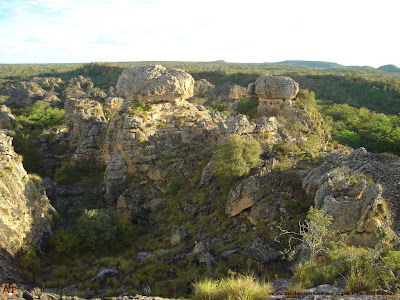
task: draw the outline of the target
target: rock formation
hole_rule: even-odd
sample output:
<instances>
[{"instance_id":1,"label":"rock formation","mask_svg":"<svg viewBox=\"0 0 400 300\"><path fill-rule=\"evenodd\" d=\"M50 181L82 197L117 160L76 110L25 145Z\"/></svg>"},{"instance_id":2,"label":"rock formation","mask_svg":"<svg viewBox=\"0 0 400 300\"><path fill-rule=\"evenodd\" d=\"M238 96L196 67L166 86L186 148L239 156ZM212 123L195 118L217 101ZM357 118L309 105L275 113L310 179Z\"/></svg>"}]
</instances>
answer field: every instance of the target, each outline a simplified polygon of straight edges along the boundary
<instances>
[{"instance_id":1,"label":"rock formation","mask_svg":"<svg viewBox=\"0 0 400 300\"><path fill-rule=\"evenodd\" d=\"M384 235L392 235L393 231L398 234L400 229L399 223L400 217L400 208L397 200L400 193L399 181L400 177L400 159L392 155L368 153L365 149L360 148L347 155L331 154L322 165L310 172L303 182L303 186L307 193L314 198L316 208L321 208L334 217L333 227L342 233L349 233L348 241L357 245L372 246L381 240Z\"/></svg>"},{"instance_id":2,"label":"rock formation","mask_svg":"<svg viewBox=\"0 0 400 300\"><path fill-rule=\"evenodd\" d=\"M278 76L262 75L258 77L254 84L254 93L262 99L287 99L291 100L295 98L299 91L299 84L289 77L283 76Z\"/></svg>"},{"instance_id":3,"label":"rock formation","mask_svg":"<svg viewBox=\"0 0 400 300\"><path fill-rule=\"evenodd\" d=\"M194 80L192 76L184 71L175 69L169 70L159 65L146 67L135 67L124 70L118 79L116 87L118 94L131 101L138 101L139 103L166 102L172 102L178 100L184 100L193 96L194 84Z\"/></svg>"},{"instance_id":4,"label":"rock formation","mask_svg":"<svg viewBox=\"0 0 400 300\"><path fill-rule=\"evenodd\" d=\"M16 124L17 123L14 116L11 114L10 110L7 106L3 105L0 105L0 129L4 129L11 130Z\"/></svg>"},{"instance_id":5,"label":"rock formation","mask_svg":"<svg viewBox=\"0 0 400 300\"><path fill-rule=\"evenodd\" d=\"M51 233L50 221L56 212L51 205L41 184L41 178L37 175L31 174L27 174L22 164L22 158L15 153L11 145L12 139L5 130L0 130L0 209L1 213L0 224L0 247L4 253L0 254L0 260L3 258L10 262L10 258L17 253L27 243L40 248L43 235ZM9 278L2 278L2 276L7 277L10 272L7 272L7 265L3 267L3 262L0 261L1 270L0 275L0 282Z\"/></svg>"}]
</instances>

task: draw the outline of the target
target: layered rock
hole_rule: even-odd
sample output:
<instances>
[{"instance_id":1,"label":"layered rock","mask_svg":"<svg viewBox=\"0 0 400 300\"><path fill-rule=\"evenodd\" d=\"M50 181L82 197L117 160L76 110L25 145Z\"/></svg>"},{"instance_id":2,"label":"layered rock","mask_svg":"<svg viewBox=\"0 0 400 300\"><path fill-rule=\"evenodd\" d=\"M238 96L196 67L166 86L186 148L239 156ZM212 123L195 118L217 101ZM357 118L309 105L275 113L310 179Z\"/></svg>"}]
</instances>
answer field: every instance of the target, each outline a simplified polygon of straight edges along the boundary
<instances>
[{"instance_id":1,"label":"layered rock","mask_svg":"<svg viewBox=\"0 0 400 300\"><path fill-rule=\"evenodd\" d=\"M11 130L16 124L17 123L15 118L11 113L10 109L8 107L4 105L0 105L0 129L6 129Z\"/></svg>"},{"instance_id":2,"label":"layered rock","mask_svg":"<svg viewBox=\"0 0 400 300\"><path fill-rule=\"evenodd\" d=\"M227 82L222 85L216 86L208 92L209 97L211 97L223 102L228 102L241 98L245 95L246 95L246 88L240 86L236 84L234 84L230 82Z\"/></svg>"},{"instance_id":3,"label":"layered rock","mask_svg":"<svg viewBox=\"0 0 400 300\"><path fill-rule=\"evenodd\" d=\"M38 84L34 82L21 81L14 84L9 84L6 89L7 93L9 97L4 104L10 107L16 106L20 106L22 107L32 105L36 101L42 98L47 92Z\"/></svg>"},{"instance_id":4,"label":"layered rock","mask_svg":"<svg viewBox=\"0 0 400 300\"><path fill-rule=\"evenodd\" d=\"M100 163L104 163L104 147L107 124L101 104L95 100L83 99L67 99L65 102L65 123L70 129L70 145L76 148L74 155L74 159L82 159L89 160Z\"/></svg>"},{"instance_id":5,"label":"layered rock","mask_svg":"<svg viewBox=\"0 0 400 300\"><path fill-rule=\"evenodd\" d=\"M211 83L209 82L205 79L199 79L201 80L196 80L194 84L194 97L201 98L203 98L208 97L211 91L212 90L213 90L215 86Z\"/></svg>"},{"instance_id":6,"label":"layered rock","mask_svg":"<svg viewBox=\"0 0 400 300\"><path fill-rule=\"evenodd\" d=\"M49 220L54 211L41 184L41 180L39 176L35 175L28 175L23 166L21 158L14 152L11 144L12 138L7 135L4 131L0 131L0 191L1 199L0 204L2 213L2 217L0 221L0 240L3 248L13 254L20 248L24 241L29 241L36 245L40 245L40 241L44 233L51 232L50 224Z\"/></svg>"},{"instance_id":7,"label":"layered rock","mask_svg":"<svg viewBox=\"0 0 400 300\"><path fill-rule=\"evenodd\" d=\"M293 80L292 78L284 76L278 76L262 75L258 77L254 84L254 92L259 98L264 99L288 99L290 100L295 98L299 91L299 87L298 83ZM251 87L248 88L251 90Z\"/></svg>"},{"instance_id":8,"label":"layered rock","mask_svg":"<svg viewBox=\"0 0 400 300\"><path fill-rule=\"evenodd\" d=\"M194 80L192 76L184 71L175 69L169 70L159 65L154 66L144 67L135 67L124 70L118 79L116 87L118 94L131 101L137 101L140 103L148 103L164 101L165 102L173 102L177 100L182 100L187 99L193 96L194 86Z\"/></svg>"},{"instance_id":9,"label":"layered rock","mask_svg":"<svg viewBox=\"0 0 400 300\"><path fill-rule=\"evenodd\" d=\"M314 198L316 208L321 208L334 217L333 227L343 233L349 233L348 241L354 244L371 246L377 243L386 235L391 235L392 231L399 233L400 207L397 200L400 193L399 181L400 177L400 158L391 155L369 153L361 148L348 155L331 154L321 166L310 172L303 182L303 186L307 193Z\"/></svg>"}]
</instances>

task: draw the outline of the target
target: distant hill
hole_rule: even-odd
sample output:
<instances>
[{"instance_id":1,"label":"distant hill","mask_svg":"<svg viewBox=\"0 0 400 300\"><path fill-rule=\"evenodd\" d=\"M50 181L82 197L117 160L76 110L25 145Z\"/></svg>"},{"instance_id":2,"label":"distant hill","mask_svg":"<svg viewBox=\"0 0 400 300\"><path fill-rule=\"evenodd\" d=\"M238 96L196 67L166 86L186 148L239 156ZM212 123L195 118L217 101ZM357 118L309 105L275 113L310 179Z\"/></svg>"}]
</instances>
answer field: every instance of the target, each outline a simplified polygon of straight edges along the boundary
<instances>
[{"instance_id":1,"label":"distant hill","mask_svg":"<svg viewBox=\"0 0 400 300\"><path fill-rule=\"evenodd\" d=\"M337 63L332 62L316 61L312 61L294 60L285 60L287 61L277 62L275 64L295 65L299 66L303 66L317 68L323 68L327 69L344 67L344 66Z\"/></svg>"},{"instance_id":2,"label":"distant hill","mask_svg":"<svg viewBox=\"0 0 400 300\"><path fill-rule=\"evenodd\" d=\"M392 73L400 73L400 68L399 68L396 66L392 64L388 64L390 65L385 65L378 68L378 70L384 71Z\"/></svg>"}]
</instances>

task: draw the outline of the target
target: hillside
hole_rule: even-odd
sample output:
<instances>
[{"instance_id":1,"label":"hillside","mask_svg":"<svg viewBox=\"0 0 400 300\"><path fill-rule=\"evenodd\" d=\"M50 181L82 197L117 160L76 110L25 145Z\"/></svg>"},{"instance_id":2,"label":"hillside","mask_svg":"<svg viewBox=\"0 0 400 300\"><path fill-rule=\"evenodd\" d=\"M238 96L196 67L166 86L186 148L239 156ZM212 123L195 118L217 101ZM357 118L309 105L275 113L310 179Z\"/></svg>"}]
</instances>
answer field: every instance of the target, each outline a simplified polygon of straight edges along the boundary
<instances>
[{"instance_id":1,"label":"hillside","mask_svg":"<svg viewBox=\"0 0 400 300\"><path fill-rule=\"evenodd\" d=\"M331 62L319 61L314 61L294 60L285 60L287 61L276 62L276 64L289 65L304 66L312 68L322 68L326 69L343 67L345 66L335 63Z\"/></svg>"},{"instance_id":2,"label":"hillside","mask_svg":"<svg viewBox=\"0 0 400 300\"><path fill-rule=\"evenodd\" d=\"M20 214L9 212L0 225L0 241L8 256L0 256L0 274L30 288L37 287L84 298L125 296L138 294L168 297L197 297L192 284L226 277L240 279L242 274L253 273L252 280L269 281L268 290L282 291L290 289L300 291L327 283L329 291L343 292L386 291L397 292L400 272L399 231L400 157L368 150L399 154L398 118L359 108L317 100L315 95L331 93L339 101L346 102L347 95L358 95L357 103L376 101L378 109L398 105L397 76L379 71L350 74L330 73L276 66L217 63L190 63L168 62L164 66L136 63L74 65L6 66L1 84L0 129L0 187L2 212L11 204ZM376 94L362 92L369 84L375 86ZM291 233L300 231L301 240L294 243ZM20 266L18 273L4 266L11 263ZM340 143L367 147L354 149ZM386 97L386 102L378 104L380 97Z\"/></svg>"}]
</instances>

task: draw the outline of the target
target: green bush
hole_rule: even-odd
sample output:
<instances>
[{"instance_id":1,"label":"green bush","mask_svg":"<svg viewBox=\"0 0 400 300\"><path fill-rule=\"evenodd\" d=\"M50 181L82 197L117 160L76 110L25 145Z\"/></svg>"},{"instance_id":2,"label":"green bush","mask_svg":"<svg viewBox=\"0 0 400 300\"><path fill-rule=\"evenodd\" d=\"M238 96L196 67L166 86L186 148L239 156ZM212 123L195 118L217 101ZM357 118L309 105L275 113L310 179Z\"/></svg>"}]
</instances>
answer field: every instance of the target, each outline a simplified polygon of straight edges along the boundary
<instances>
[{"instance_id":1,"label":"green bush","mask_svg":"<svg viewBox=\"0 0 400 300\"><path fill-rule=\"evenodd\" d=\"M259 104L259 103L258 99L254 99L252 98L248 100L242 100L239 104L237 108L237 111L241 114L243 114L248 116L251 118L257 118L257 108Z\"/></svg>"},{"instance_id":2,"label":"green bush","mask_svg":"<svg viewBox=\"0 0 400 300\"><path fill-rule=\"evenodd\" d=\"M251 168L258 166L260 161L259 156L262 150L260 144L256 141L247 141L239 136L233 135L218 145L216 150L213 155L214 163L213 169L216 175L220 185L225 186L230 185L230 184L234 178L246 175L250 172Z\"/></svg>"},{"instance_id":3,"label":"green bush","mask_svg":"<svg viewBox=\"0 0 400 300\"><path fill-rule=\"evenodd\" d=\"M82 243L84 250L93 250L101 252L105 252L110 250L114 250L124 246L133 240L133 228L128 214L122 212L118 212L110 209L93 209L91 210L85 210L84 214L77 219L78 235Z\"/></svg>"},{"instance_id":4,"label":"green bush","mask_svg":"<svg viewBox=\"0 0 400 300\"><path fill-rule=\"evenodd\" d=\"M56 252L63 255L69 255L75 252L80 248L81 244L81 240L76 232L70 229L58 228L55 233L51 238L50 240L50 244L54 247L55 251Z\"/></svg>"},{"instance_id":5,"label":"green bush","mask_svg":"<svg viewBox=\"0 0 400 300\"><path fill-rule=\"evenodd\" d=\"M54 179L58 185L72 185L80 181L84 177L88 177L95 178L100 180L104 177L102 176L103 172L103 167L95 166L91 163L86 160L82 159L77 161L71 162L67 162L55 171Z\"/></svg>"},{"instance_id":6,"label":"green bush","mask_svg":"<svg viewBox=\"0 0 400 300\"><path fill-rule=\"evenodd\" d=\"M27 278L29 280L35 279L38 274L40 273L41 267L41 262L39 257L37 256L36 249L30 242L28 242L23 245L21 252L17 256L17 261L24 270L24 274Z\"/></svg>"},{"instance_id":7,"label":"green bush","mask_svg":"<svg viewBox=\"0 0 400 300\"><path fill-rule=\"evenodd\" d=\"M49 102L39 100L29 107L23 110L21 115L16 118L23 124L23 127L44 128L52 127L62 125L64 122L64 113L65 115L64 109L52 108Z\"/></svg>"},{"instance_id":8,"label":"green bush","mask_svg":"<svg viewBox=\"0 0 400 300\"><path fill-rule=\"evenodd\" d=\"M297 98L305 107L310 108L314 108L317 106L317 102L315 98L315 94L314 91L310 91L307 89L301 89L298 94Z\"/></svg>"}]
</instances>

